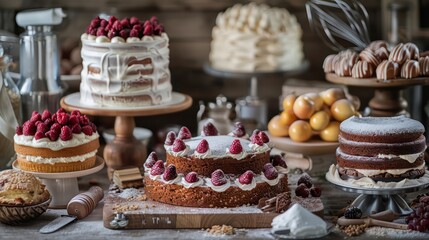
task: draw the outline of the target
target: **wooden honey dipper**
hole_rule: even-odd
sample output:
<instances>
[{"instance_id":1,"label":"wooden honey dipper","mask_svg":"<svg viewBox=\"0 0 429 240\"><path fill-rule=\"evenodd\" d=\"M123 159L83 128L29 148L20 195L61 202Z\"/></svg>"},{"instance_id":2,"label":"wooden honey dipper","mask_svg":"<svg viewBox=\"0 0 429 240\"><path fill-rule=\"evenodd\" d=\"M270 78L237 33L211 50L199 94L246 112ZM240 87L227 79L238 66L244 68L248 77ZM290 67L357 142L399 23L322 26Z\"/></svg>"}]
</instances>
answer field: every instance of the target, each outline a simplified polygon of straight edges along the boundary
<instances>
[{"instance_id":1,"label":"wooden honey dipper","mask_svg":"<svg viewBox=\"0 0 429 240\"><path fill-rule=\"evenodd\" d=\"M356 225L365 224L368 226L379 226L383 227L399 229L406 230L408 229L408 225L404 224L402 224L391 222L394 220L399 216L390 210L387 210L376 214L373 214L368 217L359 219L347 219L344 217L339 218L337 222L337 224L341 226Z\"/></svg>"},{"instance_id":2,"label":"wooden honey dipper","mask_svg":"<svg viewBox=\"0 0 429 240\"><path fill-rule=\"evenodd\" d=\"M67 206L67 211L69 215L72 215L77 217L77 219L81 219L84 218L90 214L101 200L102 200L104 196L104 192L101 188L97 186L93 186L86 192L77 195L71 199Z\"/></svg>"}]
</instances>

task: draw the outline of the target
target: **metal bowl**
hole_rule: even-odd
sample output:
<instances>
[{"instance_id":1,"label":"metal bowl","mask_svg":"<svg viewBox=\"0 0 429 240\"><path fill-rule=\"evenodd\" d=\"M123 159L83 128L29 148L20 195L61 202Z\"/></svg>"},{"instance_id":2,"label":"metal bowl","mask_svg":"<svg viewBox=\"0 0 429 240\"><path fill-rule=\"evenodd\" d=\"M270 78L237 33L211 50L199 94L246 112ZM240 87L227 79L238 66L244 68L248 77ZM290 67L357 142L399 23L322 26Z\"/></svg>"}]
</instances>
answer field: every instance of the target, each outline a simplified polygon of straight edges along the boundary
<instances>
[{"instance_id":1,"label":"metal bowl","mask_svg":"<svg viewBox=\"0 0 429 240\"><path fill-rule=\"evenodd\" d=\"M51 201L51 197L50 199L42 203L36 205L28 206L20 206L4 205L0 205L0 222L10 225L18 225L34 219L38 217L46 211Z\"/></svg>"}]
</instances>

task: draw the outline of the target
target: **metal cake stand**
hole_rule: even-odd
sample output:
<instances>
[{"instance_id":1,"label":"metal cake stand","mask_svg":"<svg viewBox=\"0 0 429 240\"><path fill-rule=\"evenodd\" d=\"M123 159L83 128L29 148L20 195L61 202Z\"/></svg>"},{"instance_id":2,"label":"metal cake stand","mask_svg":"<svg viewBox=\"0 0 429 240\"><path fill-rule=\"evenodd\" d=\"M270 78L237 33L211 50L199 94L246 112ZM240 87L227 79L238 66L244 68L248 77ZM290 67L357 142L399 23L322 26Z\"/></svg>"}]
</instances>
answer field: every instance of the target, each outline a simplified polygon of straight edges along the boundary
<instances>
[{"instance_id":1,"label":"metal cake stand","mask_svg":"<svg viewBox=\"0 0 429 240\"><path fill-rule=\"evenodd\" d=\"M69 201L74 197L79 194L79 190L77 178L93 174L101 170L105 165L104 161L101 157L97 157L95 165L89 169L78 171L68 172L50 173L34 172L22 170L20 169L17 161L14 161L12 165L13 169L21 171L32 174L40 179L46 186L52 197L52 200L49 206L51 208L66 208Z\"/></svg>"},{"instance_id":2,"label":"metal cake stand","mask_svg":"<svg viewBox=\"0 0 429 240\"><path fill-rule=\"evenodd\" d=\"M410 214L413 210L409 206L407 203L400 195L401 194L419 191L429 186L429 182L427 182L410 186L397 188L377 188L346 186L348 185L341 184L332 179L328 172L326 175L326 179L336 187L342 190L348 192L357 193L361 194L351 203L351 206L355 206L362 210L362 213L369 215L375 213L381 212L387 210L391 210L396 213L402 216Z\"/></svg>"}]
</instances>

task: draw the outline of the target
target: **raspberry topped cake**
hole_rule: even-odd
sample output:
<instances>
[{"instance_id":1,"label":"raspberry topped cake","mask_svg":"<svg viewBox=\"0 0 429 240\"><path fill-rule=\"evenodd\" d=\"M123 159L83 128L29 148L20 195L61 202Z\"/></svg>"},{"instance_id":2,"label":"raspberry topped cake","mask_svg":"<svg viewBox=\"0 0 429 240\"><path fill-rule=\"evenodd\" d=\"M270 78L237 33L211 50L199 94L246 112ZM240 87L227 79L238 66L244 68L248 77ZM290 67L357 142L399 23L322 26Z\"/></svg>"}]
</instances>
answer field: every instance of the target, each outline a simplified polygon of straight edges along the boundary
<instances>
[{"instance_id":1,"label":"raspberry topped cake","mask_svg":"<svg viewBox=\"0 0 429 240\"><path fill-rule=\"evenodd\" d=\"M148 20L140 20L135 17L120 19L112 16L108 19L101 19L97 17L92 20L85 33L81 35L82 47L81 55L83 60L82 81L80 86L81 102L90 103L102 106L121 106L125 107L157 105L169 102L171 98L172 86L170 81L169 58L169 39L158 19L154 16Z\"/></svg>"},{"instance_id":2,"label":"raspberry topped cake","mask_svg":"<svg viewBox=\"0 0 429 240\"><path fill-rule=\"evenodd\" d=\"M20 169L28 171L53 173L56 172L66 172L84 170L93 167L96 161L96 155L99 144L99 136L96 126L90 121L86 115L82 115L79 111L75 110L70 114L65 112L62 108L53 114L46 110L41 114L35 111L32 115L31 119L25 122L22 126L18 126L14 138L14 144L17 155L17 161Z\"/></svg>"},{"instance_id":3,"label":"raspberry topped cake","mask_svg":"<svg viewBox=\"0 0 429 240\"><path fill-rule=\"evenodd\" d=\"M338 172L341 178L346 179L358 179L367 177L375 181L390 182L397 182L407 179L415 179L425 175L425 167L424 154L426 147L426 140L423 134L425 130L423 125L418 121L402 116L396 117L352 117L341 123L339 141L340 145L337 149L336 155Z\"/></svg>"},{"instance_id":4,"label":"raspberry topped cake","mask_svg":"<svg viewBox=\"0 0 429 240\"><path fill-rule=\"evenodd\" d=\"M271 197L288 190L287 185L287 167L284 159L274 158L270 159L270 140L264 132L255 130L250 139L240 138L234 135L235 130L229 135L218 135L217 129L209 123L204 126L201 136L192 137L187 127L182 127L177 136L173 131L168 134L165 143L165 147L167 151L167 158L165 163L157 158L155 153L150 154L144 165L145 171L145 185L146 195L153 200L174 205L201 207L234 207L246 204L257 204L259 199L263 197ZM236 129L243 129L242 125L238 124Z\"/></svg>"}]
</instances>

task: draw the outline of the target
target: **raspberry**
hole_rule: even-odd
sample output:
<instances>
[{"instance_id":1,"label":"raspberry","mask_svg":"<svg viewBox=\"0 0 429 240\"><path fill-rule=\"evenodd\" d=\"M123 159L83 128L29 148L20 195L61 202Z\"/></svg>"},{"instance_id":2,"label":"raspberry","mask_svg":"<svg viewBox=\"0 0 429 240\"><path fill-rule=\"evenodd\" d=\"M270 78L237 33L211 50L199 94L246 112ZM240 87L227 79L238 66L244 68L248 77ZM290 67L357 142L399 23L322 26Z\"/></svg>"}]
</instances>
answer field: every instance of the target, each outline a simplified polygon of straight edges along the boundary
<instances>
[{"instance_id":1,"label":"raspberry","mask_svg":"<svg viewBox=\"0 0 429 240\"><path fill-rule=\"evenodd\" d=\"M196 148L196 152L201 153L201 154L207 152L209 148L209 146L208 142L204 139L202 139L199 144L198 144Z\"/></svg>"},{"instance_id":2,"label":"raspberry","mask_svg":"<svg viewBox=\"0 0 429 240\"><path fill-rule=\"evenodd\" d=\"M161 35L164 31L164 27L162 25L158 25L156 26L155 26L154 30L154 34L157 35Z\"/></svg>"},{"instance_id":3,"label":"raspberry","mask_svg":"<svg viewBox=\"0 0 429 240\"><path fill-rule=\"evenodd\" d=\"M165 145L169 146L173 145L175 138L176 140L176 135L173 131L169 131L167 135L164 143Z\"/></svg>"},{"instance_id":4,"label":"raspberry","mask_svg":"<svg viewBox=\"0 0 429 240\"><path fill-rule=\"evenodd\" d=\"M81 112L78 110L73 110L70 115L81 116Z\"/></svg>"},{"instance_id":5,"label":"raspberry","mask_svg":"<svg viewBox=\"0 0 429 240\"><path fill-rule=\"evenodd\" d=\"M210 122L206 122L203 127L203 134L201 135L206 136L214 136L218 135L218 131L214 125Z\"/></svg>"},{"instance_id":6,"label":"raspberry","mask_svg":"<svg viewBox=\"0 0 429 240\"><path fill-rule=\"evenodd\" d=\"M61 108L59 108L56 113L57 113L57 115L60 113L66 113L65 109Z\"/></svg>"},{"instance_id":7,"label":"raspberry","mask_svg":"<svg viewBox=\"0 0 429 240\"><path fill-rule=\"evenodd\" d=\"M169 181L175 179L177 176L176 167L172 164L170 164L166 169L164 172L163 177L164 180Z\"/></svg>"},{"instance_id":8,"label":"raspberry","mask_svg":"<svg viewBox=\"0 0 429 240\"><path fill-rule=\"evenodd\" d=\"M223 171L219 169L217 170L215 170L211 175L211 181L214 186L219 186L223 185L227 183L227 180Z\"/></svg>"},{"instance_id":9,"label":"raspberry","mask_svg":"<svg viewBox=\"0 0 429 240\"><path fill-rule=\"evenodd\" d=\"M64 141L71 140L73 136L72 134L72 130L67 126L64 126L61 128L60 139Z\"/></svg>"},{"instance_id":10,"label":"raspberry","mask_svg":"<svg viewBox=\"0 0 429 240\"><path fill-rule=\"evenodd\" d=\"M112 29L118 32L119 32L124 29L123 28L123 27L120 21L115 21L112 26Z\"/></svg>"},{"instance_id":11,"label":"raspberry","mask_svg":"<svg viewBox=\"0 0 429 240\"><path fill-rule=\"evenodd\" d=\"M51 119L55 124L57 121L57 113L53 113L55 114L52 114Z\"/></svg>"},{"instance_id":12,"label":"raspberry","mask_svg":"<svg viewBox=\"0 0 429 240\"><path fill-rule=\"evenodd\" d=\"M304 184L300 184L295 190L296 197L297 196L304 198L307 198L309 196L310 192L306 185Z\"/></svg>"},{"instance_id":13,"label":"raspberry","mask_svg":"<svg viewBox=\"0 0 429 240\"><path fill-rule=\"evenodd\" d=\"M130 35L130 30L128 29L124 29L120 31L119 34L122 38L127 39Z\"/></svg>"},{"instance_id":14,"label":"raspberry","mask_svg":"<svg viewBox=\"0 0 429 240\"><path fill-rule=\"evenodd\" d=\"M90 35L94 35L95 37L97 30L97 28L91 28L89 33Z\"/></svg>"},{"instance_id":15,"label":"raspberry","mask_svg":"<svg viewBox=\"0 0 429 240\"><path fill-rule=\"evenodd\" d=\"M78 124L76 124L71 127L72 133L76 134L80 134L82 131L82 129L80 125Z\"/></svg>"},{"instance_id":16,"label":"raspberry","mask_svg":"<svg viewBox=\"0 0 429 240\"><path fill-rule=\"evenodd\" d=\"M182 139L176 138L172 146L172 151L174 152L178 152L182 151L186 149L186 146Z\"/></svg>"},{"instance_id":17,"label":"raspberry","mask_svg":"<svg viewBox=\"0 0 429 240\"><path fill-rule=\"evenodd\" d=\"M183 126L179 131L177 138L181 139L183 140L192 138L192 136L188 128Z\"/></svg>"},{"instance_id":18,"label":"raspberry","mask_svg":"<svg viewBox=\"0 0 429 240\"><path fill-rule=\"evenodd\" d=\"M153 35L153 27L150 25L146 25L148 26L145 26L143 33L145 36L149 36Z\"/></svg>"},{"instance_id":19,"label":"raspberry","mask_svg":"<svg viewBox=\"0 0 429 240\"><path fill-rule=\"evenodd\" d=\"M62 125L67 125L69 120L69 115L66 113L58 113L57 116L57 122Z\"/></svg>"},{"instance_id":20,"label":"raspberry","mask_svg":"<svg viewBox=\"0 0 429 240\"><path fill-rule=\"evenodd\" d=\"M118 32L113 29L110 29L107 34L107 36L110 40L111 39L116 36L118 36Z\"/></svg>"},{"instance_id":21,"label":"raspberry","mask_svg":"<svg viewBox=\"0 0 429 240\"><path fill-rule=\"evenodd\" d=\"M93 132L92 128L88 125L81 127L81 130L85 135L92 136Z\"/></svg>"},{"instance_id":22,"label":"raspberry","mask_svg":"<svg viewBox=\"0 0 429 240\"><path fill-rule=\"evenodd\" d=\"M347 208L344 214L344 217L348 219L358 219L362 217L362 212L359 208L355 207L350 207L352 208Z\"/></svg>"},{"instance_id":23,"label":"raspberry","mask_svg":"<svg viewBox=\"0 0 429 240\"><path fill-rule=\"evenodd\" d=\"M271 163L268 163L264 165L263 170L264 175L268 180L272 180L277 178L278 176L278 172Z\"/></svg>"},{"instance_id":24,"label":"raspberry","mask_svg":"<svg viewBox=\"0 0 429 240\"><path fill-rule=\"evenodd\" d=\"M254 177L255 174L250 170L247 171L241 175L240 176L238 180L241 184L248 184L252 183L252 181Z\"/></svg>"},{"instance_id":25,"label":"raspberry","mask_svg":"<svg viewBox=\"0 0 429 240\"><path fill-rule=\"evenodd\" d=\"M130 22L128 18L125 18L120 21L120 22L123 28L125 29L130 28Z\"/></svg>"},{"instance_id":26,"label":"raspberry","mask_svg":"<svg viewBox=\"0 0 429 240\"><path fill-rule=\"evenodd\" d=\"M49 118L45 120L44 123L44 124L50 128L53 123L52 119L50 118Z\"/></svg>"},{"instance_id":27,"label":"raspberry","mask_svg":"<svg viewBox=\"0 0 429 240\"><path fill-rule=\"evenodd\" d=\"M48 130L49 132L49 128L43 123L41 123L37 125L37 130L35 131L43 133L44 135Z\"/></svg>"},{"instance_id":28,"label":"raspberry","mask_svg":"<svg viewBox=\"0 0 429 240\"><path fill-rule=\"evenodd\" d=\"M151 27L152 25L152 23L148 20L145 21L143 26L145 27L150 25Z\"/></svg>"},{"instance_id":29,"label":"raspberry","mask_svg":"<svg viewBox=\"0 0 429 240\"><path fill-rule=\"evenodd\" d=\"M31 121L28 121L23 124L23 134L26 136L33 136L36 132L37 129L35 123Z\"/></svg>"},{"instance_id":30,"label":"raspberry","mask_svg":"<svg viewBox=\"0 0 429 240\"><path fill-rule=\"evenodd\" d=\"M107 34L107 32L104 27L98 27L97 29L96 36L106 36Z\"/></svg>"},{"instance_id":31,"label":"raspberry","mask_svg":"<svg viewBox=\"0 0 429 240\"><path fill-rule=\"evenodd\" d=\"M30 120L35 121L35 122L38 121L42 120L41 114L40 114L35 111L34 110L32 116Z\"/></svg>"},{"instance_id":32,"label":"raspberry","mask_svg":"<svg viewBox=\"0 0 429 240\"><path fill-rule=\"evenodd\" d=\"M312 187L310 190L311 195L314 197L320 197L321 195L321 189L318 187Z\"/></svg>"},{"instance_id":33,"label":"raspberry","mask_svg":"<svg viewBox=\"0 0 429 240\"><path fill-rule=\"evenodd\" d=\"M246 132L244 126L241 122L236 122L235 124L235 128L232 132L232 133L235 137L239 137L240 138L246 135Z\"/></svg>"},{"instance_id":34,"label":"raspberry","mask_svg":"<svg viewBox=\"0 0 429 240\"><path fill-rule=\"evenodd\" d=\"M268 143L270 141L269 138L265 132L261 131L258 133L258 135L261 139L263 142L264 143Z\"/></svg>"},{"instance_id":35,"label":"raspberry","mask_svg":"<svg viewBox=\"0 0 429 240\"><path fill-rule=\"evenodd\" d=\"M133 26L132 30L136 30L140 33L143 29L144 28L140 25L138 24Z\"/></svg>"},{"instance_id":36,"label":"raspberry","mask_svg":"<svg viewBox=\"0 0 429 240\"><path fill-rule=\"evenodd\" d=\"M41 119L42 121L46 121L46 119L50 119L52 115L51 114L48 110L44 110L41 116Z\"/></svg>"},{"instance_id":37,"label":"raspberry","mask_svg":"<svg viewBox=\"0 0 429 240\"><path fill-rule=\"evenodd\" d=\"M243 150L242 146L239 140L238 139L234 139L229 148L229 152L233 154L238 154L242 152Z\"/></svg>"},{"instance_id":38,"label":"raspberry","mask_svg":"<svg viewBox=\"0 0 429 240\"><path fill-rule=\"evenodd\" d=\"M112 24L118 20L115 16L110 16L109 20L107 21Z\"/></svg>"},{"instance_id":39,"label":"raspberry","mask_svg":"<svg viewBox=\"0 0 429 240\"><path fill-rule=\"evenodd\" d=\"M299 179L297 183L297 185L300 185L302 183L306 185L308 187L306 188L311 188L313 184L312 181L311 177L307 174L303 174Z\"/></svg>"},{"instance_id":40,"label":"raspberry","mask_svg":"<svg viewBox=\"0 0 429 240\"><path fill-rule=\"evenodd\" d=\"M150 174L153 175L159 175L163 174L165 169L164 164L165 163L161 160L157 160L159 161L156 161L154 165L152 166Z\"/></svg>"},{"instance_id":41,"label":"raspberry","mask_svg":"<svg viewBox=\"0 0 429 240\"><path fill-rule=\"evenodd\" d=\"M258 135L260 131L259 129L255 129L252 134L250 138L251 142L253 140L254 136Z\"/></svg>"},{"instance_id":42,"label":"raspberry","mask_svg":"<svg viewBox=\"0 0 429 240\"><path fill-rule=\"evenodd\" d=\"M104 19L101 19L100 23L100 27L101 27L105 28L108 24L108 21Z\"/></svg>"},{"instance_id":43,"label":"raspberry","mask_svg":"<svg viewBox=\"0 0 429 240\"><path fill-rule=\"evenodd\" d=\"M95 18L90 22L90 26L94 28L97 28L100 24L100 19L98 16Z\"/></svg>"},{"instance_id":44,"label":"raspberry","mask_svg":"<svg viewBox=\"0 0 429 240\"><path fill-rule=\"evenodd\" d=\"M46 138L47 136L51 141L55 141L57 140L59 136L59 132L58 132L54 130L51 130L45 133Z\"/></svg>"},{"instance_id":45,"label":"raspberry","mask_svg":"<svg viewBox=\"0 0 429 240\"><path fill-rule=\"evenodd\" d=\"M79 116L79 122L81 126L83 126L88 125L90 121L89 120L87 116L85 115L81 115L83 116Z\"/></svg>"},{"instance_id":46,"label":"raspberry","mask_svg":"<svg viewBox=\"0 0 429 240\"><path fill-rule=\"evenodd\" d=\"M135 29L132 29L130 32L129 37L134 37L139 38L139 31Z\"/></svg>"},{"instance_id":47,"label":"raspberry","mask_svg":"<svg viewBox=\"0 0 429 240\"><path fill-rule=\"evenodd\" d=\"M133 16L134 17L131 17L129 22L130 22L131 25L139 24L139 19L138 18Z\"/></svg>"},{"instance_id":48,"label":"raspberry","mask_svg":"<svg viewBox=\"0 0 429 240\"><path fill-rule=\"evenodd\" d=\"M156 153L157 152L152 151L148 156L144 164L145 167L147 168L151 168L156 162L157 160L158 162L158 157Z\"/></svg>"},{"instance_id":49,"label":"raspberry","mask_svg":"<svg viewBox=\"0 0 429 240\"><path fill-rule=\"evenodd\" d=\"M22 126L17 125L19 126L16 127L16 134L18 135L22 135L23 134L23 130Z\"/></svg>"},{"instance_id":50,"label":"raspberry","mask_svg":"<svg viewBox=\"0 0 429 240\"><path fill-rule=\"evenodd\" d=\"M158 23L158 20L156 16L152 16L149 21L153 23Z\"/></svg>"},{"instance_id":51,"label":"raspberry","mask_svg":"<svg viewBox=\"0 0 429 240\"><path fill-rule=\"evenodd\" d=\"M50 130L54 130L59 133L61 130L61 125L57 123L53 123L55 124L52 124Z\"/></svg>"},{"instance_id":52,"label":"raspberry","mask_svg":"<svg viewBox=\"0 0 429 240\"><path fill-rule=\"evenodd\" d=\"M44 123L40 120L36 121L35 121L34 125L37 126L41 123ZM32 121L31 119L30 121Z\"/></svg>"},{"instance_id":53,"label":"raspberry","mask_svg":"<svg viewBox=\"0 0 429 240\"><path fill-rule=\"evenodd\" d=\"M262 146L264 143L260 137L258 136L260 135L257 135L253 136L253 137L251 141L252 143L257 145Z\"/></svg>"},{"instance_id":54,"label":"raspberry","mask_svg":"<svg viewBox=\"0 0 429 240\"><path fill-rule=\"evenodd\" d=\"M74 115L70 115L68 123L70 126L74 126L75 124L79 124L79 121L78 116Z\"/></svg>"},{"instance_id":55,"label":"raspberry","mask_svg":"<svg viewBox=\"0 0 429 240\"><path fill-rule=\"evenodd\" d=\"M270 158L270 162L271 162L273 166L279 166L284 168L288 168L287 167L286 163L284 159L281 155L275 154L277 155L271 155Z\"/></svg>"},{"instance_id":56,"label":"raspberry","mask_svg":"<svg viewBox=\"0 0 429 240\"><path fill-rule=\"evenodd\" d=\"M91 122L90 123L89 125L92 129L93 133L97 132L97 128L95 124Z\"/></svg>"},{"instance_id":57,"label":"raspberry","mask_svg":"<svg viewBox=\"0 0 429 240\"><path fill-rule=\"evenodd\" d=\"M35 135L35 139L38 140L42 138L45 138L46 137L44 133L39 131L37 131Z\"/></svg>"},{"instance_id":58,"label":"raspberry","mask_svg":"<svg viewBox=\"0 0 429 240\"><path fill-rule=\"evenodd\" d=\"M194 183L198 181L198 179L199 181L198 176L196 172L189 172L185 177L185 181L189 183Z\"/></svg>"}]
</instances>

